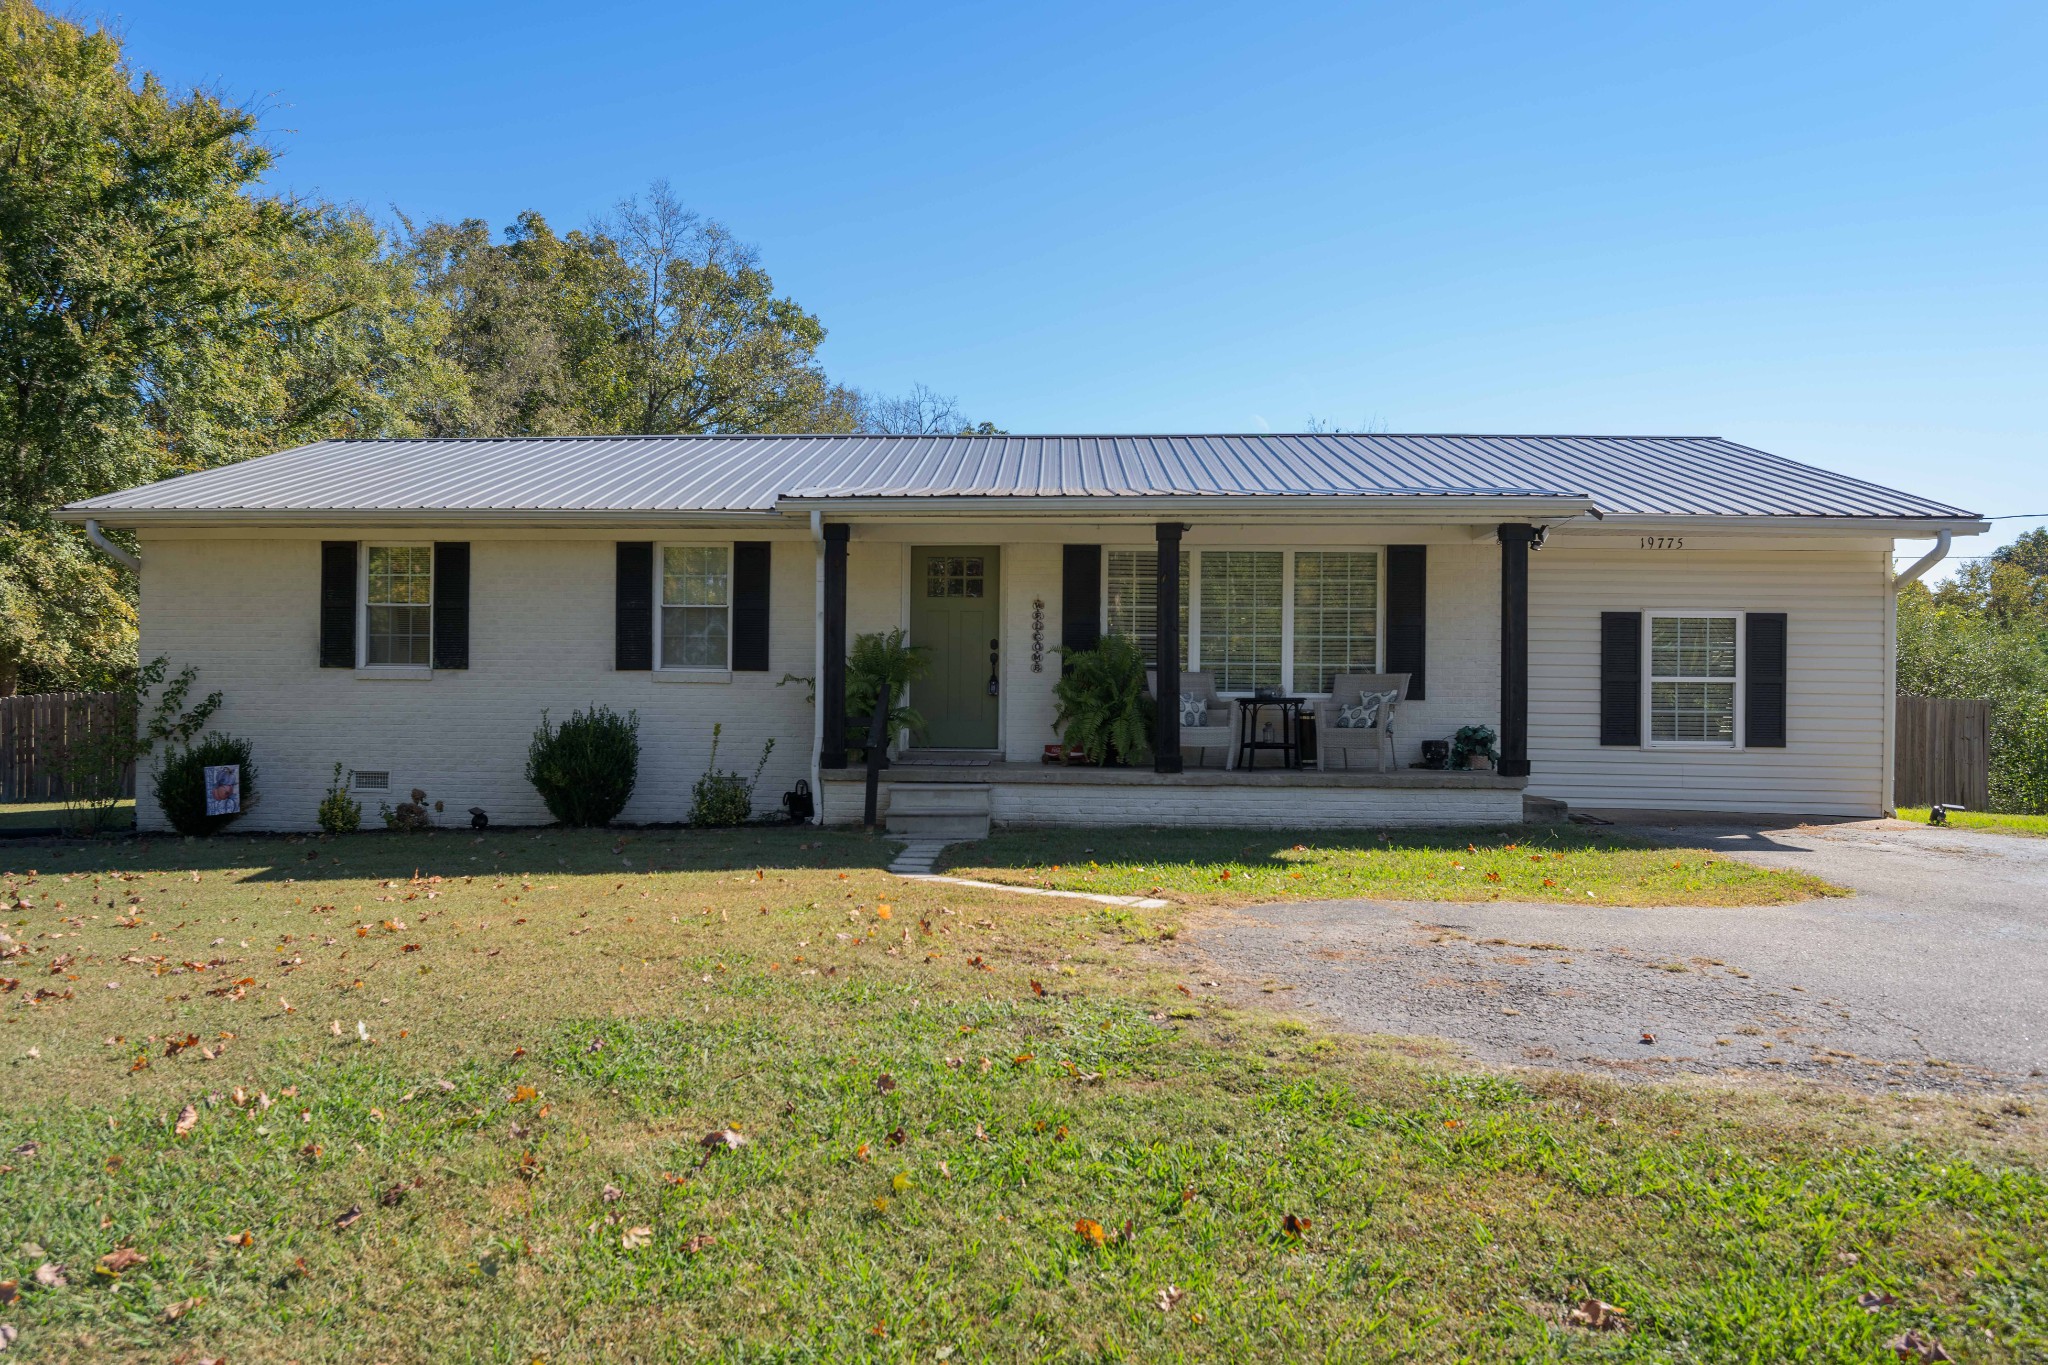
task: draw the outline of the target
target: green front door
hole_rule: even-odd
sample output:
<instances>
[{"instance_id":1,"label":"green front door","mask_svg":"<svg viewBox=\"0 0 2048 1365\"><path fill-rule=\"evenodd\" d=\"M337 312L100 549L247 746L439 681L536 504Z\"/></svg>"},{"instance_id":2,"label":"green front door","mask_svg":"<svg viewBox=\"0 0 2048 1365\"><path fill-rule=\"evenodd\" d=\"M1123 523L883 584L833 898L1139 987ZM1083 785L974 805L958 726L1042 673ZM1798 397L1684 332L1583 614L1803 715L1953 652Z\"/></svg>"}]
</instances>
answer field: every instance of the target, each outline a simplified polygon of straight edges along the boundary
<instances>
[{"instance_id":1,"label":"green front door","mask_svg":"<svg viewBox=\"0 0 2048 1365\"><path fill-rule=\"evenodd\" d=\"M998 699L989 689L999 649L998 550L993 547L927 547L913 549L909 642L927 649L929 668L925 678L911 686L910 702L926 721L926 731L913 737L915 747L992 750L998 743Z\"/></svg>"}]
</instances>

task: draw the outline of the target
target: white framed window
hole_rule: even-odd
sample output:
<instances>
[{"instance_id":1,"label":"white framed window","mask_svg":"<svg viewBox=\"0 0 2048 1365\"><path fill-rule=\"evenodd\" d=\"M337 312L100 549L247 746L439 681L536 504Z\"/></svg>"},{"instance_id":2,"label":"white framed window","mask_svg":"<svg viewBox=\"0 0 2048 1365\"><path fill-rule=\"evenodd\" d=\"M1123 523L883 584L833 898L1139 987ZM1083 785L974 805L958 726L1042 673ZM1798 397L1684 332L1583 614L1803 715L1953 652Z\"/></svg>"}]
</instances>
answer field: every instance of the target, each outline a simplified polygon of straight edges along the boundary
<instances>
[{"instance_id":1,"label":"white framed window","mask_svg":"<svg viewBox=\"0 0 2048 1365\"><path fill-rule=\"evenodd\" d=\"M1644 740L1648 747L1693 747L1740 748L1742 743L1741 689L1744 663L1742 616L1740 611L1656 610L1644 612L1644 706L1648 721Z\"/></svg>"},{"instance_id":2,"label":"white framed window","mask_svg":"<svg viewBox=\"0 0 2048 1365\"><path fill-rule=\"evenodd\" d=\"M1305 550L1291 553L1292 663L1291 690L1310 695L1329 694L1337 674L1379 672L1380 608L1380 555L1375 551L1339 551Z\"/></svg>"},{"instance_id":3,"label":"white framed window","mask_svg":"<svg viewBox=\"0 0 2048 1365\"><path fill-rule=\"evenodd\" d=\"M1106 551L1102 624L1104 634L1121 634L1136 641L1148 666L1157 663L1157 550L1111 548ZM1190 646L1190 607L1193 583L1190 551L1183 551L1179 553L1182 589L1178 615L1181 665L1186 668Z\"/></svg>"},{"instance_id":4,"label":"white framed window","mask_svg":"<svg viewBox=\"0 0 2048 1365\"><path fill-rule=\"evenodd\" d=\"M1382 554L1378 548L1300 549L1247 548L1182 551L1183 598L1180 611L1183 668L1211 672L1220 693L1249 693L1258 687L1275 686L1294 694L1327 695L1337 674L1378 672L1383 631ZM1134 638L1150 663L1156 652L1156 550L1114 547L1105 548L1102 630Z\"/></svg>"},{"instance_id":5,"label":"white framed window","mask_svg":"<svg viewBox=\"0 0 2048 1365\"><path fill-rule=\"evenodd\" d=\"M432 662L433 545L429 544L365 544L359 596L361 615L359 666L366 668L428 668Z\"/></svg>"},{"instance_id":6,"label":"white framed window","mask_svg":"<svg viewBox=\"0 0 2048 1365\"><path fill-rule=\"evenodd\" d=\"M704 545L662 545L656 564L656 657L659 670L724 671L731 667L731 575L732 553L730 544Z\"/></svg>"}]
</instances>

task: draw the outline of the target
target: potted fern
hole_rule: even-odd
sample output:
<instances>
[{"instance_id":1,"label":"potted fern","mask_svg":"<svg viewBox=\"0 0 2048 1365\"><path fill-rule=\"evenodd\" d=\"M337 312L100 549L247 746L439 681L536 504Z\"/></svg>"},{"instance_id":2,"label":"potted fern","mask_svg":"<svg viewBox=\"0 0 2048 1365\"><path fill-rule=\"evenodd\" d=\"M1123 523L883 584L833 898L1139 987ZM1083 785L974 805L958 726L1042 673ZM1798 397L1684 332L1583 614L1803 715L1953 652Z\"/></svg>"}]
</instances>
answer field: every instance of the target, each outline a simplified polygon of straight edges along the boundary
<instances>
[{"instance_id":1,"label":"potted fern","mask_svg":"<svg viewBox=\"0 0 2048 1365\"><path fill-rule=\"evenodd\" d=\"M907 704L907 687L925 676L929 668L929 649L906 643L906 632L898 627L889 631L856 635L849 651L846 668L847 746L850 759L864 763L866 743L877 699L886 690L890 700L884 734L891 738L903 730L922 731L926 725L921 715Z\"/></svg>"},{"instance_id":2,"label":"potted fern","mask_svg":"<svg viewBox=\"0 0 2048 1365\"><path fill-rule=\"evenodd\" d=\"M1054 688L1057 709L1053 724L1064 745L1081 750L1089 763L1123 765L1144 762L1150 758L1156 704L1146 691L1146 668L1141 649L1127 637L1108 634L1093 650L1063 651L1063 670Z\"/></svg>"}]
</instances>

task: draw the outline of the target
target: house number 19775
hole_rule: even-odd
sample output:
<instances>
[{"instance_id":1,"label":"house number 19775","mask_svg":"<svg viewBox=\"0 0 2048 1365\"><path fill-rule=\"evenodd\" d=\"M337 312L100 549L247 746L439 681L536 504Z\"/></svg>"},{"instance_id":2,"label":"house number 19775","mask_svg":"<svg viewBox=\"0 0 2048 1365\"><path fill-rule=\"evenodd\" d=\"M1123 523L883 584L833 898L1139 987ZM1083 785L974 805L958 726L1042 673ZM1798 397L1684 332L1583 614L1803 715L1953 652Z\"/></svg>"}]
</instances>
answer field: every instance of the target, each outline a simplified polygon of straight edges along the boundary
<instances>
[{"instance_id":1,"label":"house number 19775","mask_svg":"<svg viewBox=\"0 0 2048 1365\"><path fill-rule=\"evenodd\" d=\"M1683 536L1643 536L1640 540L1640 548L1647 550L1679 550L1683 548Z\"/></svg>"}]
</instances>

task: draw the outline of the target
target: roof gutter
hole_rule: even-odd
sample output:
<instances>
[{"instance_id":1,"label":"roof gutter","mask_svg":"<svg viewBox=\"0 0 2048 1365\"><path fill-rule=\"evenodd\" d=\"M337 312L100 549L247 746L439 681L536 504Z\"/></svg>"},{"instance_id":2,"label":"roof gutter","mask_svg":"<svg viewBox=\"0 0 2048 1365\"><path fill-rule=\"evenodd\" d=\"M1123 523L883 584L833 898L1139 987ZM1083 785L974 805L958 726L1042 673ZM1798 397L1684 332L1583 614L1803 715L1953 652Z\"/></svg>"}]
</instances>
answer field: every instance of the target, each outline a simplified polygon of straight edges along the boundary
<instances>
[{"instance_id":1,"label":"roof gutter","mask_svg":"<svg viewBox=\"0 0 2048 1365\"><path fill-rule=\"evenodd\" d=\"M216 509L174 508L97 508L63 507L52 514L56 521L91 526L103 519L123 527L179 527L290 526L329 527L362 525L383 528L410 527L486 527L571 528L639 526L656 527L742 525L780 522L785 518L775 510L599 509L508 509L252 508Z\"/></svg>"},{"instance_id":2,"label":"roof gutter","mask_svg":"<svg viewBox=\"0 0 2048 1365\"><path fill-rule=\"evenodd\" d=\"M96 519L86 518L82 524L88 540L100 551L137 574L141 572L142 565L139 556L106 537Z\"/></svg>"},{"instance_id":3,"label":"roof gutter","mask_svg":"<svg viewBox=\"0 0 2048 1365\"><path fill-rule=\"evenodd\" d=\"M1563 521L1603 516L1592 500L1583 496L1409 495L1386 496L1360 495L1212 494L1119 496L1053 495L1023 497L969 496L783 497L775 505L784 512L826 511L844 519L856 516L894 520L1080 516L1097 521L1158 519L1167 516L1189 517L1209 512L1240 522L1267 520L1299 521L1303 516L1345 515L1385 522L1451 522L1494 523L1502 520Z\"/></svg>"},{"instance_id":4,"label":"roof gutter","mask_svg":"<svg viewBox=\"0 0 2048 1365\"><path fill-rule=\"evenodd\" d=\"M1916 581L1948 555L1952 541L1952 532L1945 527L1937 533L1935 545L1929 552L1893 579L1893 589L1895 593Z\"/></svg>"}]
</instances>

